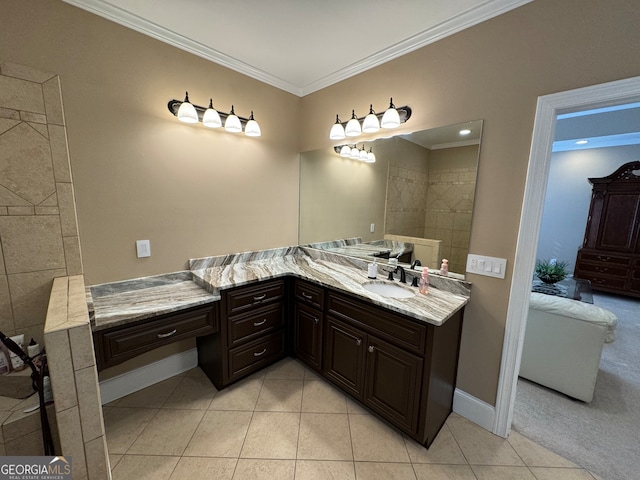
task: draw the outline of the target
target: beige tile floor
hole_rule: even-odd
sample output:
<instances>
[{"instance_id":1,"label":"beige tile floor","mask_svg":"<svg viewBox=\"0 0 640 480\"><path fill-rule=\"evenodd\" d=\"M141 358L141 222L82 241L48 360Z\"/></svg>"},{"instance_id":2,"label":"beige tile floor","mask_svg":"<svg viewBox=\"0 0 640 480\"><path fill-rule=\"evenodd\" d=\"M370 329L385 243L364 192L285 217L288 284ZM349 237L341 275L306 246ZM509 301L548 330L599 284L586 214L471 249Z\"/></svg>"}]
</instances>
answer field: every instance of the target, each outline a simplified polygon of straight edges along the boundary
<instances>
[{"instance_id":1,"label":"beige tile floor","mask_svg":"<svg viewBox=\"0 0 640 480\"><path fill-rule=\"evenodd\" d=\"M286 359L219 393L198 368L103 406L113 480L163 480L247 480L251 479L288 480L378 480L603 480L514 432L506 440L496 436L455 414L451 415L429 450L392 428L295 360Z\"/></svg>"}]
</instances>

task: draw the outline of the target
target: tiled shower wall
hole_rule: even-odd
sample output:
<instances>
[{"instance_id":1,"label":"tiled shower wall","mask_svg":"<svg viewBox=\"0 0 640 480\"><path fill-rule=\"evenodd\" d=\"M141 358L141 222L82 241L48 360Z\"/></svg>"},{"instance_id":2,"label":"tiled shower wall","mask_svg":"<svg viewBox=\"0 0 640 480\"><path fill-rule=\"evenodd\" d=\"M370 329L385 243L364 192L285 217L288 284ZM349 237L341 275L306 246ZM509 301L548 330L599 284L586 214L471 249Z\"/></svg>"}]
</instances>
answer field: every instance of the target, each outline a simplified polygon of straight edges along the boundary
<instances>
[{"instance_id":1,"label":"tiled shower wall","mask_svg":"<svg viewBox=\"0 0 640 480\"><path fill-rule=\"evenodd\" d=\"M0 64L0 330L8 335L24 333L26 342L32 337L43 345L43 328L52 282L55 277L82 274L82 268L73 191L59 78L55 75L13 64Z\"/></svg>"},{"instance_id":2,"label":"tiled shower wall","mask_svg":"<svg viewBox=\"0 0 640 480\"><path fill-rule=\"evenodd\" d=\"M390 160L387 188L387 198L385 228L385 233L413 237L424 237L428 182L428 150L422 149L423 156L409 155L396 155Z\"/></svg>"},{"instance_id":3,"label":"tiled shower wall","mask_svg":"<svg viewBox=\"0 0 640 480\"><path fill-rule=\"evenodd\" d=\"M429 170L429 185L426 206L424 237L442 240L441 249L441 257L449 259L449 271L464 273L466 269L466 260L469 244L476 176L476 167L454 168Z\"/></svg>"},{"instance_id":4,"label":"tiled shower wall","mask_svg":"<svg viewBox=\"0 0 640 480\"><path fill-rule=\"evenodd\" d=\"M396 155L392 157L389 168L385 228L385 233L407 236L441 240L440 256L449 260L450 271L464 273L466 269L466 260L469 244L477 168L477 146L431 151L423 148L421 154L411 150L409 154ZM442 168L434 167L433 163L443 164L440 158L445 151L449 156L454 152L470 166L458 166L450 168ZM433 269L440 265L431 265Z\"/></svg>"}]
</instances>

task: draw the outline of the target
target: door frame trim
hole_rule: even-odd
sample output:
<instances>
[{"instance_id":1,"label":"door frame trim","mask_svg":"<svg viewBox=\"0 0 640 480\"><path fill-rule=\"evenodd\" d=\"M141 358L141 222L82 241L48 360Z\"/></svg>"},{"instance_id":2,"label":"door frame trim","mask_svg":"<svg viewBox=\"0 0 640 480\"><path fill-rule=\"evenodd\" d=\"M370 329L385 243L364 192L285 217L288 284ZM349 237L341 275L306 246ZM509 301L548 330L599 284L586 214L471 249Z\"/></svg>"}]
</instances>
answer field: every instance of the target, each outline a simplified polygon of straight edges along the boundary
<instances>
[{"instance_id":1,"label":"door frame trim","mask_svg":"<svg viewBox=\"0 0 640 480\"><path fill-rule=\"evenodd\" d=\"M543 96L538 98L526 181L514 262L514 266L507 314L493 428L492 432L506 438L510 433L513 417L517 382L529 304L530 286L534 267L552 151L552 147L557 115L595 108L640 101L640 76Z\"/></svg>"}]
</instances>

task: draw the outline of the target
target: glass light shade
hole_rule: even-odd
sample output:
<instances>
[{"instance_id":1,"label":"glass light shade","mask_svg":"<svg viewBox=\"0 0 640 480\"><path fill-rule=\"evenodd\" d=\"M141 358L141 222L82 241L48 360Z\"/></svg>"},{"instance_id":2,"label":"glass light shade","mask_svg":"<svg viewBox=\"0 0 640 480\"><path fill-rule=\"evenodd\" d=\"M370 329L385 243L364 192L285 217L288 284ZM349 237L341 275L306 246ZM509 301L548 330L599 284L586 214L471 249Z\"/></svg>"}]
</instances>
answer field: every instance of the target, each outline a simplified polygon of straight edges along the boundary
<instances>
[{"instance_id":1,"label":"glass light shade","mask_svg":"<svg viewBox=\"0 0 640 480\"><path fill-rule=\"evenodd\" d=\"M226 119L225 124L225 130L234 133L238 133L242 131L242 127L241 123L239 119L235 114L234 110L234 106L232 105L231 112Z\"/></svg>"},{"instance_id":2,"label":"glass light shade","mask_svg":"<svg viewBox=\"0 0 640 480\"><path fill-rule=\"evenodd\" d=\"M245 135L255 137L261 136L261 131L258 123L254 119L253 115L253 111L252 111L249 119L245 127Z\"/></svg>"},{"instance_id":3,"label":"glass light shade","mask_svg":"<svg viewBox=\"0 0 640 480\"><path fill-rule=\"evenodd\" d=\"M389 108L385 112L381 121L381 127L388 129L396 128L400 126L400 119L399 114L394 105L391 99Z\"/></svg>"},{"instance_id":4,"label":"glass light shade","mask_svg":"<svg viewBox=\"0 0 640 480\"><path fill-rule=\"evenodd\" d=\"M195 108L189 101L188 92L186 92L185 99L183 103L179 106L177 117L180 121L187 123L197 123L199 120L197 112Z\"/></svg>"},{"instance_id":5,"label":"glass light shade","mask_svg":"<svg viewBox=\"0 0 640 480\"><path fill-rule=\"evenodd\" d=\"M375 155L372 151L371 148L368 154L366 162L369 163L375 163L376 160Z\"/></svg>"},{"instance_id":6,"label":"glass light shade","mask_svg":"<svg viewBox=\"0 0 640 480\"><path fill-rule=\"evenodd\" d=\"M351 147L347 146L349 145L343 145L340 151L340 156L346 158L350 157L351 151Z\"/></svg>"},{"instance_id":7,"label":"glass light shade","mask_svg":"<svg viewBox=\"0 0 640 480\"><path fill-rule=\"evenodd\" d=\"M336 122L332 127L330 133L330 139L333 140L341 140L345 138L345 131L338 117L338 115L336 115Z\"/></svg>"},{"instance_id":8,"label":"glass light shade","mask_svg":"<svg viewBox=\"0 0 640 480\"><path fill-rule=\"evenodd\" d=\"M218 128L222 126L222 122L218 113L213 107L212 103L212 99L210 99L210 103L208 107L203 116L203 123L206 127L213 128Z\"/></svg>"},{"instance_id":9,"label":"glass light shade","mask_svg":"<svg viewBox=\"0 0 640 480\"><path fill-rule=\"evenodd\" d=\"M379 121L372 108L372 105L370 105L370 112L365 118L362 125L362 131L365 133L375 133L380 129L380 125Z\"/></svg>"},{"instance_id":10,"label":"glass light shade","mask_svg":"<svg viewBox=\"0 0 640 480\"><path fill-rule=\"evenodd\" d=\"M350 157L351 159L355 159L358 160L359 158L360 153L356 145L351 150Z\"/></svg>"},{"instance_id":11,"label":"glass light shade","mask_svg":"<svg viewBox=\"0 0 640 480\"><path fill-rule=\"evenodd\" d=\"M352 114L352 118L348 122L345 128L345 135L350 137L359 136L362 132L360 123L355 115L355 111L353 109Z\"/></svg>"},{"instance_id":12,"label":"glass light shade","mask_svg":"<svg viewBox=\"0 0 640 480\"><path fill-rule=\"evenodd\" d=\"M368 158L368 154L363 146L359 153L359 160L363 161L363 162L367 160Z\"/></svg>"}]
</instances>

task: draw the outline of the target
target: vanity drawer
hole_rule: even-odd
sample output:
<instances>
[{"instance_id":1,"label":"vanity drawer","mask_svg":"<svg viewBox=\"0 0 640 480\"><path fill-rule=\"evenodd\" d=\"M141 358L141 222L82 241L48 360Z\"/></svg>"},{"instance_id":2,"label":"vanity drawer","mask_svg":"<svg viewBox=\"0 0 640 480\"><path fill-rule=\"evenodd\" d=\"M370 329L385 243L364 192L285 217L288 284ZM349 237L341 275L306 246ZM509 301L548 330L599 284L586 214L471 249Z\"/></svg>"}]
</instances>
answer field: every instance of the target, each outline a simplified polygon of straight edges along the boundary
<instances>
[{"instance_id":1,"label":"vanity drawer","mask_svg":"<svg viewBox=\"0 0 640 480\"><path fill-rule=\"evenodd\" d=\"M236 288L227 292L225 296L226 310L226 314L229 316L241 313L246 310L268 304L283 299L285 294L285 287L284 280L277 280L273 281L261 282L259 284Z\"/></svg>"},{"instance_id":2,"label":"vanity drawer","mask_svg":"<svg viewBox=\"0 0 640 480\"><path fill-rule=\"evenodd\" d=\"M234 346L244 341L284 325L284 311L282 303L278 303L261 309L257 311L234 317L229 319L228 337L228 342L229 346Z\"/></svg>"},{"instance_id":3,"label":"vanity drawer","mask_svg":"<svg viewBox=\"0 0 640 480\"><path fill-rule=\"evenodd\" d=\"M219 332L219 322L213 306L209 305L181 312L169 314L143 321L130 325L125 325L101 331L94 333L94 340L96 344L98 369L109 367L161 346L183 339Z\"/></svg>"},{"instance_id":4,"label":"vanity drawer","mask_svg":"<svg viewBox=\"0 0 640 480\"><path fill-rule=\"evenodd\" d=\"M285 334L284 330L280 330L244 345L229 350L228 364L229 372L229 380L233 381L236 377L240 377L245 375L252 371L258 370L280 358L285 356Z\"/></svg>"},{"instance_id":5,"label":"vanity drawer","mask_svg":"<svg viewBox=\"0 0 640 480\"><path fill-rule=\"evenodd\" d=\"M324 294L324 290L322 287L297 279L295 283L294 293L297 300L305 303L318 309L323 309Z\"/></svg>"},{"instance_id":6,"label":"vanity drawer","mask_svg":"<svg viewBox=\"0 0 640 480\"><path fill-rule=\"evenodd\" d=\"M410 320L376 306L345 296L332 292L328 296L327 312L335 315L339 318L345 320L366 331L417 354L424 354L425 350L427 331L427 326Z\"/></svg>"}]
</instances>

